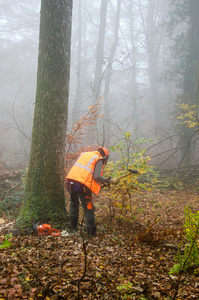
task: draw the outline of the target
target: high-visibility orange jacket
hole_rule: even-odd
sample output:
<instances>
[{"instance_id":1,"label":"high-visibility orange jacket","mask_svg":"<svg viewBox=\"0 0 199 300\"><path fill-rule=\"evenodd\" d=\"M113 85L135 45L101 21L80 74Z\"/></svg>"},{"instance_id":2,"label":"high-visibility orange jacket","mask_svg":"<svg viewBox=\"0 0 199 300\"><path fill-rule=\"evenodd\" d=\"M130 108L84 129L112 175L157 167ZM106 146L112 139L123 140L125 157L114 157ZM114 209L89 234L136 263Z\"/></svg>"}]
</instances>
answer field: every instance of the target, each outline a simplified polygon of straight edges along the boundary
<instances>
[{"instance_id":1,"label":"high-visibility orange jacket","mask_svg":"<svg viewBox=\"0 0 199 300\"><path fill-rule=\"evenodd\" d=\"M91 152L85 152L81 153L79 157L75 163L70 170L67 176L66 177L67 181L73 180L81 183L87 187L97 196L101 188L101 183L94 180L93 177L95 166L98 161L103 158L98 151L93 151ZM103 174L103 167L102 170L101 177ZM104 163L103 166L104 168Z\"/></svg>"}]
</instances>

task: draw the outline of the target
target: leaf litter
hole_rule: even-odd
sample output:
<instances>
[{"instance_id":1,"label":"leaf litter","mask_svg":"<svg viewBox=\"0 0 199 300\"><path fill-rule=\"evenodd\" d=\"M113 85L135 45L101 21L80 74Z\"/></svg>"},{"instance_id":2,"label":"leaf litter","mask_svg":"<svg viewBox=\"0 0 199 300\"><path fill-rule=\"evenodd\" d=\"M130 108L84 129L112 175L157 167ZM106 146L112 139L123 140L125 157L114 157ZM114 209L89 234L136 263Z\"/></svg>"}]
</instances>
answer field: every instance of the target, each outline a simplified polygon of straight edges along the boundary
<instances>
[{"instance_id":1,"label":"leaf litter","mask_svg":"<svg viewBox=\"0 0 199 300\"><path fill-rule=\"evenodd\" d=\"M183 245L184 241L183 229L184 215L184 207L188 206L194 213L199 210L198 194L190 189L180 191L148 191L133 197L136 207L133 220L127 215L115 216L109 215L109 204L104 203L104 199L98 199L96 203L96 214L98 233L97 237L89 238L79 233L69 234L67 230L63 231L61 236L53 237L26 235L10 236L9 241L13 246L0 250L0 299L84 299L138 299L142 300L153 299L168 300L199 299L199 269L191 270L185 274L181 274L180 281L178 276L169 276L168 272L172 268L177 251L167 245ZM6 221L1 223L0 244L6 239L2 229L6 227ZM86 250L83 249L83 237Z\"/></svg>"}]
</instances>

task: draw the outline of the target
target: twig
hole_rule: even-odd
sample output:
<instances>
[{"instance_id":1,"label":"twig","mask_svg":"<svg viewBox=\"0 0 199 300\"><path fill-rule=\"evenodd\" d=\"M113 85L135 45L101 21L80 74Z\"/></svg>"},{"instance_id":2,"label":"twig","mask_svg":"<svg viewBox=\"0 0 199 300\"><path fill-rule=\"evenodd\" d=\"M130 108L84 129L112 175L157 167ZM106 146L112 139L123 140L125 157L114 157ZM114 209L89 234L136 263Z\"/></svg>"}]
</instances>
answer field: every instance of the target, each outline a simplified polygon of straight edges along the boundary
<instances>
[{"instance_id":1,"label":"twig","mask_svg":"<svg viewBox=\"0 0 199 300\"><path fill-rule=\"evenodd\" d=\"M21 180L20 182L16 184L10 188L2 195L2 199L4 199L9 192L18 186L22 185L23 183Z\"/></svg>"},{"instance_id":2,"label":"twig","mask_svg":"<svg viewBox=\"0 0 199 300\"><path fill-rule=\"evenodd\" d=\"M87 258L86 245L83 233L82 231L83 223L86 211L87 208L86 207L84 214L83 219L82 217L81 227L80 234L82 238L83 247L84 255L84 270L83 274L79 280L76 282L78 282L77 287L78 285L78 300L80 299L80 286L81 280L82 282L85 276L86 276L87 266Z\"/></svg>"},{"instance_id":3,"label":"twig","mask_svg":"<svg viewBox=\"0 0 199 300\"><path fill-rule=\"evenodd\" d=\"M51 283L51 281L47 281L44 286L42 293L43 297L40 299L44 300L47 295L48 295Z\"/></svg>"},{"instance_id":4,"label":"twig","mask_svg":"<svg viewBox=\"0 0 199 300\"><path fill-rule=\"evenodd\" d=\"M66 259L66 260L61 263L60 262L60 267L58 275L59 275L60 278L62 271L64 265L68 260L69 262L69 258Z\"/></svg>"},{"instance_id":5,"label":"twig","mask_svg":"<svg viewBox=\"0 0 199 300\"><path fill-rule=\"evenodd\" d=\"M135 220L132 221L139 225L146 228L148 227Z\"/></svg>"},{"instance_id":6,"label":"twig","mask_svg":"<svg viewBox=\"0 0 199 300\"><path fill-rule=\"evenodd\" d=\"M176 168L174 174L168 179L171 180L174 176L175 178L175 176L177 172L184 160L188 151L190 146L191 140L195 134L196 132L197 134L198 130L195 130L190 137L190 138L188 142L186 150L179 164Z\"/></svg>"},{"instance_id":7,"label":"twig","mask_svg":"<svg viewBox=\"0 0 199 300\"><path fill-rule=\"evenodd\" d=\"M30 141L32 140L21 130L21 129L15 116L15 104L16 96L13 102L13 115L12 116L14 120L17 127L17 128L22 135Z\"/></svg>"},{"instance_id":8,"label":"twig","mask_svg":"<svg viewBox=\"0 0 199 300\"><path fill-rule=\"evenodd\" d=\"M94 280L92 278L88 279L90 278L84 278L80 281L84 282L88 282ZM71 284L77 285L75 284L81 279L74 279L70 281L70 285Z\"/></svg>"},{"instance_id":9,"label":"twig","mask_svg":"<svg viewBox=\"0 0 199 300\"><path fill-rule=\"evenodd\" d=\"M130 207L131 217L133 214L132 209L131 196L130 192L127 186L126 190L127 190L128 197L129 196L130 203ZM132 221L139 225L144 227L147 228L146 226L135 220Z\"/></svg>"}]
</instances>

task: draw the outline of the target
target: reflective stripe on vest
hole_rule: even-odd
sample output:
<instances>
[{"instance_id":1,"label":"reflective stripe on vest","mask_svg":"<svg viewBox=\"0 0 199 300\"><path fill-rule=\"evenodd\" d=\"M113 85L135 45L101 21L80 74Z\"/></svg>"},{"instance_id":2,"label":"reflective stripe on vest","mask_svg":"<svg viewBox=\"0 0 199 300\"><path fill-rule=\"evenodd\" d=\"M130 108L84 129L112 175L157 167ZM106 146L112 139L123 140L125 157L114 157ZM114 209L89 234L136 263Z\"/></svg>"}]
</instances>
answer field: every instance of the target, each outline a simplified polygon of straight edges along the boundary
<instances>
[{"instance_id":1,"label":"reflective stripe on vest","mask_svg":"<svg viewBox=\"0 0 199 300\"><path fill-rule=\"evenodd\" d=\"M86 166L78 163L77 162L73 165L76 166L80 167L88 171L93 175L93 172L91 168L89 168L89 167L94 160L100 156L97 155L93 157L92 157L90 161L88 162ZM79 158L84 154L83 152L82 154L80 154Z\"/></svg>"}]
</instances>

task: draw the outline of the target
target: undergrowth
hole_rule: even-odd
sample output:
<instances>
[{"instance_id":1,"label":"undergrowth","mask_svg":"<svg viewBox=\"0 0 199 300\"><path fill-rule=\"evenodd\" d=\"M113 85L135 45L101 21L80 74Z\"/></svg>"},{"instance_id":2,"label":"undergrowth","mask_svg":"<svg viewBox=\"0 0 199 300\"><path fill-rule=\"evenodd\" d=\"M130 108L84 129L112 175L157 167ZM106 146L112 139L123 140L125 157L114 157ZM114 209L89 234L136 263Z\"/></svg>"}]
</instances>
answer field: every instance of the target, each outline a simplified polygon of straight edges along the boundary
<instances>
[{"instance_id":1,"label":"undergrowth","mask_svg":"<svg viewBox=\"0 0 199 300\"><path fill-rule=\"evenodd\" d=\"M0 202L0 215L1 217L6 214L6 217L9 218L15 218L18 216L19 212L22 202L24 195L24 189L22 188L17 189L19 190L14 190Z\"/></svg>"},{"instance_id":2,"label":"undergrowth","mask_svg":"<svg viewBox=\"0 0 199 300\"><path fill-rule=\"evenodd\" d=\"M195 214L191 212L191 210L186 207L185 208L185 221L184 226L185 240L186 242L183 253L179 250L177 255L175 259L176 265L175 263L173 267L170 271L170 274L177 274L181 272L184 272L199 265L199 256L198 247L199 241L198 243L199 227L199 211Z\"/></svg>"}]
</instances>

